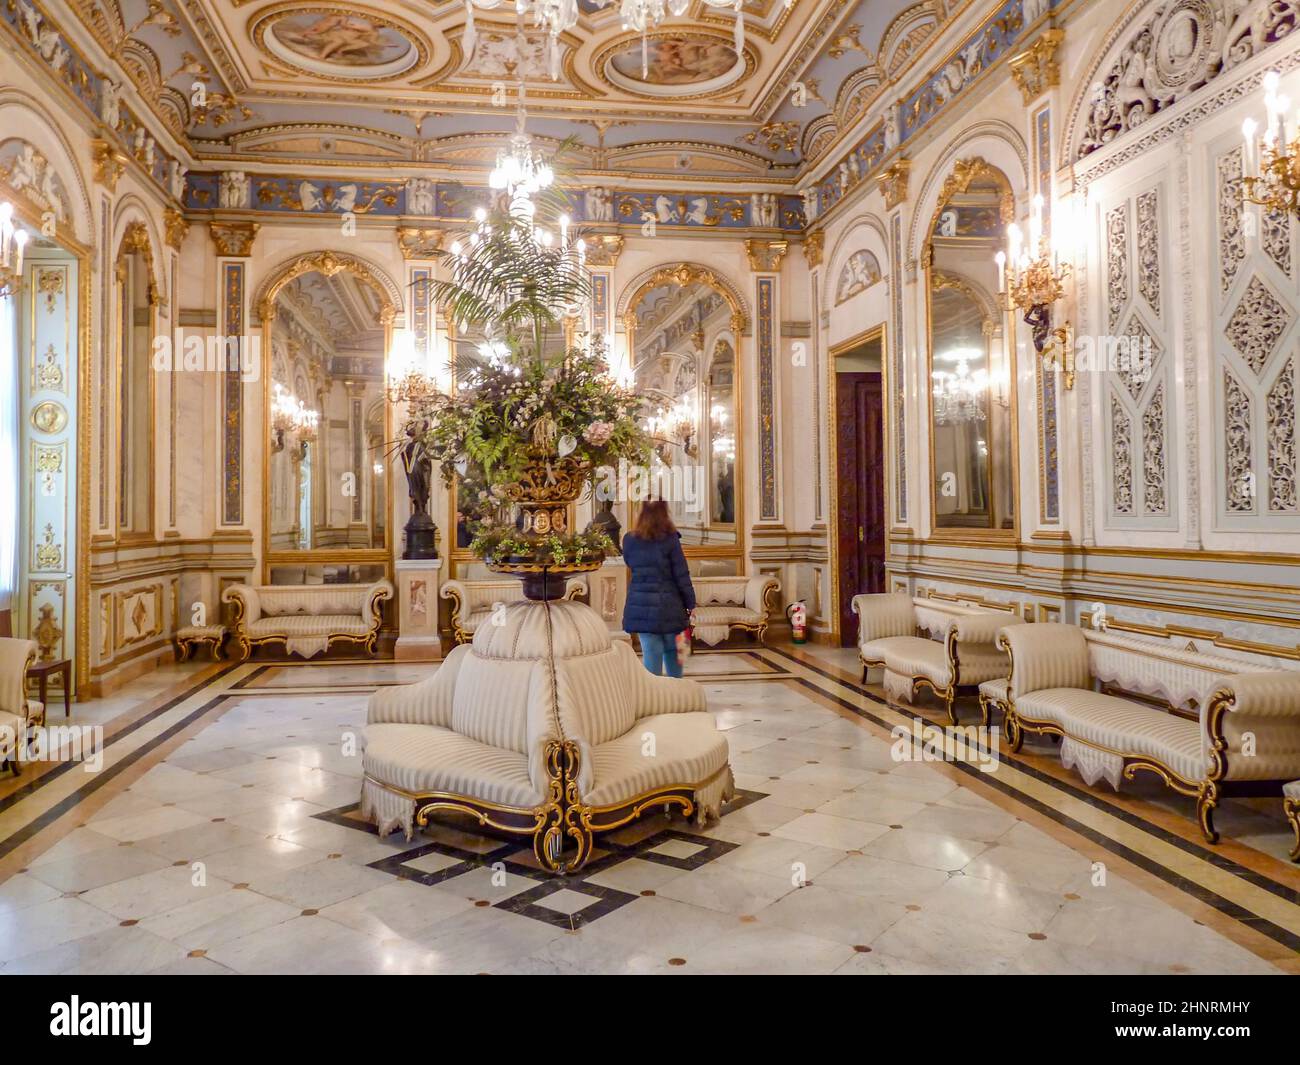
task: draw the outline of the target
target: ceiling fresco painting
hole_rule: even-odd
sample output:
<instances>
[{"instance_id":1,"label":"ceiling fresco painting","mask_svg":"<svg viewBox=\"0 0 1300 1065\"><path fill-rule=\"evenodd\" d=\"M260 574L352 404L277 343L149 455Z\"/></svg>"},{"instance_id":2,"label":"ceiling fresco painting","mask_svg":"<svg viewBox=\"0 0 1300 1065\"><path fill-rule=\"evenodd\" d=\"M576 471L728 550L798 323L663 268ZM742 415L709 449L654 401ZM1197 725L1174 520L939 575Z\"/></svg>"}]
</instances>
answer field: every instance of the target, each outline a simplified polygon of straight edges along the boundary
<instances>
[{"instance_id":1,"label":"ceiling fresco painting","mask_svg":"<svg viewBox=\"0 0 1300 1065\"><path fill-rule=\"evenodd\" d=\"M124 116L107 129L180 202L211 201L219 172L246 172L260 183L255 210L313 210L329 200L257 175L283 164L314 163L305 179L313 188L364 188L385 183L375 167L405 163L432 169L427 181L439 194L407 196L408 177L392 181L373 208L388 214L440 200L442 191L491 162L512 132L515 103L526 95L529 131L541 146L569 144L567 166L587 188L628 189L623 181L688 177L702 193L711 184L746 183L739 207L698 209L686 200L664 207L650 194L646 209L679 225L807 226L896 157L903 143L1033 30L1020 0L1009 0L945 58L935 46L945 25L967 13L971 0L745 0L743 43L732 11L689 0L685 12L641 33L625 30L616 0L580 0L577 23L550 42L544 31L517 25L511 4L477 7L471 41L463 0L374 0L348 6L280 0L68 0L79 19L118 65L107 73L92 71L71 89L95 113ZM0 7L5 27L45 61L54 20L38 0L15 0ZM181 161L136 120L146 106L191 158ZM747 190L773 192L776 207L752 208ZM70 46L67 71L87 70L89 58ZM1051 12L1052 0L1032 0L1037 21Z\"/></svg>"}]
</instances>

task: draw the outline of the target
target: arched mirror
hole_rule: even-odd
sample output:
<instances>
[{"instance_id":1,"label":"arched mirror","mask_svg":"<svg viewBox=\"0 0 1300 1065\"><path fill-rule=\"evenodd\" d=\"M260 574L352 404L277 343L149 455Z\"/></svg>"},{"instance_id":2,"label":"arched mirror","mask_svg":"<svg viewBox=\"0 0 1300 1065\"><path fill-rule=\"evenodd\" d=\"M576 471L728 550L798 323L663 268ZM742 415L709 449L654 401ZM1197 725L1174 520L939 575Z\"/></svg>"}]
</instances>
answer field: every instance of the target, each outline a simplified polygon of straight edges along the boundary
<instances>
[{"instance_id":1,"label":"arched mirror","mask_svg":"<svg viewBox=\"0 0 1300 1065\"><path fill-rule=\"evenodd\" d=\"M153 338L156 327L155 315L159 299L153 276L154 262L146 228L138 221L128 226L121 243L115 267L116 294L117 426L118 535L120 539L150 538L153 530L153 429L155 386L151 363Z\"/></svg>"},{"instance_id":2,"label":"arched mirror","mask_svg":"<svg viewBox=\"0 0 1300 1065\"><path fill-rule=\"evenodd\" d=\"M646 401L645 424L655 443L648 472L642 483L630 487L633 498L641 491L667 499L689 557L722 559L738 555L741 475L738 443L740 408L738 342L743 322L739 309L725 290L703 271L684 268L662 271L640 288L629 303L625 321L634 386ZM712 572L728 568L724 562L697 563L696 569Z\"/></svg>"},{"instance_id":3,"label":"arched mirror","mask_svg":"<svg viewBox=\"0 0 1300 1065\"><path fill-rule=\"evenodd\" d=\"M1000 536L1015 535L1015 419L1013 354L1007 338L1007 316L1001 308L996 254L1005 244L1005 227L1013 220L1014 202L1006 175L979 158L960 160L945 183L931 225L926 252L932 505L935 532L954 530Z\"/></svg>"},{"instance_id":4,"label":"arched mirror","mask_svg":"<svg viewBox=\"0 0 1300 1065\"><path fill-rule=\"evenodd\" d=\"M390 483L388 444L391 434L385 390L385 357L390 343L392 309L381 287L367 275L326 255L318 269L300 261L273 289L264 310L265 348L270 352L266 399L266 546L271 580L297 584L294 564L303 568L302 582L367 580L383 574L387 567Z\"/></svg>"}]
</instances>

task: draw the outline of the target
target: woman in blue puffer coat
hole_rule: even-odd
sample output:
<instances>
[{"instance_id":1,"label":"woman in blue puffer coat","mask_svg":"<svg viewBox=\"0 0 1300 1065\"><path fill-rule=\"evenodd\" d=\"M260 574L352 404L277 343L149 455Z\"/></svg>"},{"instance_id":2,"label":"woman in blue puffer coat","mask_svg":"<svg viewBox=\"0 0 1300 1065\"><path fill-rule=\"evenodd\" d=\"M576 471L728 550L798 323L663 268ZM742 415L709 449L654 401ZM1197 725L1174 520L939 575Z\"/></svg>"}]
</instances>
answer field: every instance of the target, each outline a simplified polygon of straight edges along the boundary
<instances>
[{"instance_id":1,"label":"woman in blue puffer coat","mask_svg":"<svg viewBox=\"0 0 1300 1065\"><path fill-rule=\"evenodd\" d=\"M648 501L642 505L634 530L623 538L623 554L630 576L623 620L623 629L638 636L645 666L654 675L664 672L670 677L681 677L682 669L676 651L676 635L688 627L690 614L697 604L681 544L681 536L671 521L666 502Z\"/></svg>"}]
</instances>

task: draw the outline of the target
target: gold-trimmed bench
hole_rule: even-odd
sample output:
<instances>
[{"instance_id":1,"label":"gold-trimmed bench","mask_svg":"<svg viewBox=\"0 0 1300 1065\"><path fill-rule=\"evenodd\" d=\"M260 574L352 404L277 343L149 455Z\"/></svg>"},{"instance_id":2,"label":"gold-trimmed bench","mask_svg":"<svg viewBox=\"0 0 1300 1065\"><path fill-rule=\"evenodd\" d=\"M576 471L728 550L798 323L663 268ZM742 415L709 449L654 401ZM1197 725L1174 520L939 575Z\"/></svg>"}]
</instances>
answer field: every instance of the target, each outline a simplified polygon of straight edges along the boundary
<instances>
[{"instance_id":1,"label":"gold-trimmed bench","mask_svg":"<svg viewBox=\"0 0 1300 1065\"><path fill-rule=\"evenodd\" d=\"M1172 789L1196 800L1196 819L1207 842L1218 842L1212 814L1224 797L1282 795L1285 785L1300 775L1300 670L1265 668L1252 663L1174 649L1064 624L1045 623L1005 627L998 640L1011 656L1003 729L1011 752L1019 751L1027 733L1061 736L1061 764L1077 770L1090 785L1104 778L1116 789L1140 771L1153 773ZM1161 696L1175 709L1097 689L1103 683L1127 692Z\"/></svg>"}]
</instances>

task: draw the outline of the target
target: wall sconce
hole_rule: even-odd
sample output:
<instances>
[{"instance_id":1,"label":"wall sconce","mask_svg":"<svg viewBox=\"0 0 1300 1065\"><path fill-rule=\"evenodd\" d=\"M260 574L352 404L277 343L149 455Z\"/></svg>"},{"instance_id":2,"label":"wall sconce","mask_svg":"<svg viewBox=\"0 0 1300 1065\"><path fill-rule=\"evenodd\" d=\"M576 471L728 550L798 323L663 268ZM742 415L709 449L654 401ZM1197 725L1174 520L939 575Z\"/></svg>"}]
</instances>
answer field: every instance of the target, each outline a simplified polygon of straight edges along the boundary
<instances>
[{"instance_id":1,"label":"wall sconce","mask_svg":"<svg viewBox=\"0 0 1300 1065\"><path fill-rule=\"evenodd\" d=\"M414 338L409 330L402 329L394 332L393 345L387 358L385 392L389 402L395 404L406 403L415 408L423 408L432 404L441 393L436 379L419 366L415 351Z\"/></svg>"},{"instance_id":2,"label":"wall sconce","mask_svg":"<svg viewBox=\"0 0 1300 1065\"><path fill-rule=\"evenodd\" d=\"M13 207L7 202L0 202L0 299L17 294L21 287L21 282L24 250L29 236L26 231L16 226L13 220Z\"/></svg>"},{"instance_id":3,"label":"wall sconce","mask_svg":"<svg viewBox=\"0 0 1300 1065\"><path fill-rule=\"evenodd\" d=\"M272 433L271 444L273 453L283 451L290 436L294 438L295 457L304 457L308 445L315 440L320 413L308 408L303 402L292 395L282 385L275 383L270 422Z\"/></svg>"},{"instance_id":4,"label":"wall sconce","mask_svg":"<svg viewBox=\"0 0 1300 1065\"><path fill-rule=\"evenodd\" d=\"M1064 297L1064 283L1071 270L1063 240L1050 249L1043 233L1042 220L1044 201L1040 194L1032 200L1029 239L1026 247L1023 232L1013 223L1007 228L1008 248L996 254L999 277L999 288L1009 310L1022 312L1022 320L1031 327L1034 348L1044 363L1059 362L1067 391L1073 387L1075 375L1070 323L1053 327L1053 305Z\"/></svg>"},{"instance_id":5,"label":"wall sconce","mask_svg":"<svg viewBox=\"0 0 1300 1065\"><path fill-rule=\"evenodd\" d=\"M1263 143L1262 162L1257 151L1255 136L1258 126L1254 119L1247 117L1242 126L1244 141L1244 199L1275 213L1295 212L1300 215L1300 141L1294 121L1288 123L1289 98L1278 92L1280 80L1277 71L1268 71L1263 78L1264 101L1267 117L1261 137Z\"/></svg>"}]
</instances>

